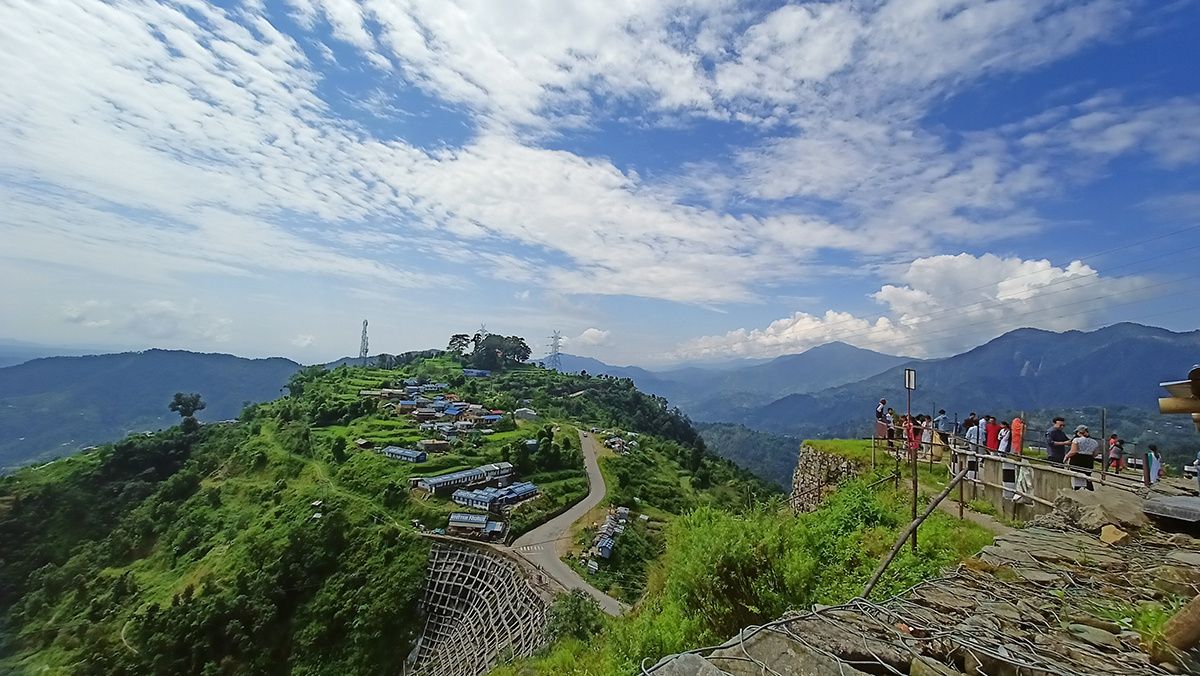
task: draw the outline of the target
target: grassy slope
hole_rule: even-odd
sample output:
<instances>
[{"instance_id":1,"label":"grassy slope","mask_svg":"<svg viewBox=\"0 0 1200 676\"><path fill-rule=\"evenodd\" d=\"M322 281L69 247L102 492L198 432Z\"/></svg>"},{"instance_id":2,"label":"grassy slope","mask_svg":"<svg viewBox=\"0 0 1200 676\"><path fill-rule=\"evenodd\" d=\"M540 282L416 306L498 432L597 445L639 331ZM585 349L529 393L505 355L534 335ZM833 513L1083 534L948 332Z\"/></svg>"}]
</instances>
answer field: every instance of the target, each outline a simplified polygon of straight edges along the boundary
<instances>
[{"instance_id":1,"label":"grassy slope","mask_svg":"<svg viewBox=\"0 0 1200 676\"><path fill-rule=\"evenodd\" d=\"M442 498L413 499L404 488L410 476L442 472L503 459L509 444L531 437L543 425L562 425L558 438L574 432L565 420L554 418L464 445L421 466L395 461L353 448L353 439L365 438L381 444L408 444L424 436L409 420L363 409L356 391L416 373L452 380L457 366L447 360L430 360L402 371L339 369L305 385L304 395L251 407L236 424L206 426L191 434L176 428L36 468L26 468L0 483L0 543L11 557L0 563L9 635L0 671L46 674L395 674L420 629L414 609L422 584L427 544L412 531L411 518L437 528L456 507ZM508 409L517 400L533 397L547 414L577 415L587 426L622 421L677 433L689 428L621 384L536 370L465 383L458 391L471 401ZM522 519L530 526L586 494L586 478L579 468L534 471L544 495L523 507ZM724 489L691 490L689 474L676 463L665 480L695 504L718 503ZM709 458L700 463L712 476L735 471L729 464ZM687 447L646 437L681 460L689 455ZM336 438L348 440L346 460L335 463L331 449ZM146 475L145 464L163 464L155 454L175 459L155 475ZM565 398L580 388L595 387L593 397Z\"/></svg>"},{"instance_id":2,"label":"grassy slope","mask_svg":"<svg viewBox=\"0 0 1200 676\"><path fill-rule=\"evenodd\" d=\"M777 618L789 609L802 610L814 603L835 604L855 596L907 521L911 506L908 488L895 489L889 481L870 491L865 486L891 472L881 461L876 472L870 471L870 443L836 440L816 443L826 450L843 454L865 467L864 477L843 486L817 512L793 517L778 501L739 515L705 506L674 519L665 531L665 555L661 564L650 568L646 594L630 615L605 621L604 631L585 642L570 638L559 642L537 657L502 666L492 676L543 675L633 676L642 660L720 642L741 628ZM905 548L886 574L872 597L883 597L902 592L917 582L938 575L943 568L973 555L991 541L992 533L979 526L936 511L923 526L916 556ZM945 480L945 467L922 470L923 485ZM921 502L927 504L932 489L922 490Z\"/></svg>"}]
</instances>

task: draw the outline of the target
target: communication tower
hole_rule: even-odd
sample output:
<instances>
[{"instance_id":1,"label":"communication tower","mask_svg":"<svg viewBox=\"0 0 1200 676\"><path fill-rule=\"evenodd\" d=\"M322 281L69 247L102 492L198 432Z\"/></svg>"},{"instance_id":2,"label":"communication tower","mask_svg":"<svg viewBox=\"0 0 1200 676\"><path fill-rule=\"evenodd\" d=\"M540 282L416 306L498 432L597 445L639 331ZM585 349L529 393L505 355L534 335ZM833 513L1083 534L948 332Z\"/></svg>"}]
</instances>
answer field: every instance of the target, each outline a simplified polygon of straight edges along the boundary
<instances>
[{"instance_id":1,"label":"communication tower","mask_svg":"<svg viewBox=\"0 0 1200 676\"><path fill-rule=\"evenodd\" d=\"M367 366L368 353L369 349L368 332L367 334L368 321L364 319L362 327L359 356L362 366Z\"/></svg>"},{"instance_id":2,"label":"communication tower","mask_svg":"<svg viewBox=\"0 0 1200 676\"><path fill-rule=\"evenodd\" d=\"M563 337L559 331L554 331L550 339L550 352L545 362L546 367L555 370L561 370L561 345Z\"/></svg>"}]
</instances>

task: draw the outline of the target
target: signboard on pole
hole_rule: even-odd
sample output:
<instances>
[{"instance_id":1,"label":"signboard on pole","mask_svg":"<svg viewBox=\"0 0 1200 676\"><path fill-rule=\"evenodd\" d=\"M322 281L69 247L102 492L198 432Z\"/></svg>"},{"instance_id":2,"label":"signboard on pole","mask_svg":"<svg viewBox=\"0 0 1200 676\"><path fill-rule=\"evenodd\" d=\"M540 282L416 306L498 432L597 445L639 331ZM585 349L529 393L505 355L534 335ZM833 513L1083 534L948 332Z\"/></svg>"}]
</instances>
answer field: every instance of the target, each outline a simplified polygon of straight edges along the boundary
<instances>
[{"instance_id":1,"label":"signboard on pole","mask_svg":"<svg viewBox=\"0 0 1200 676\"><path fill-rule=\"evenodd\" d=\"M905 381L905 388L908 390L916 390L916 373L915 369L905 369L904 373Z\"/></svg>"}]
</instances>

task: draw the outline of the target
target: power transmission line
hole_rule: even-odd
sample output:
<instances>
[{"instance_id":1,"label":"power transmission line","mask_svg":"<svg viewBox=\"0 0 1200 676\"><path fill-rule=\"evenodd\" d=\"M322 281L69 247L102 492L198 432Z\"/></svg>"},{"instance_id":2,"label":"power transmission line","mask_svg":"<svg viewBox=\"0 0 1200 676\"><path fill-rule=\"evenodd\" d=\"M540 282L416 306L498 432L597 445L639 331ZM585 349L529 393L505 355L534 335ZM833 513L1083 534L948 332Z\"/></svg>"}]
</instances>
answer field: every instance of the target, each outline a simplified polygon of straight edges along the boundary
<instances>
[{"instance_id":1,"label":"power transmission line","mask_svg":"<svg viewBox=\"0 0 1200 676\"><path fill-rule=\"evenodd\" d=\"M550 338L550 352L546 360L546 367L554 370L561 371L561 346L563 337L560 332L555 330Z\"/></svg>"},{"instance_id":2,"label":"power transmission line","mask_svg":"<svg viewBox=\"0 0 1200 676\"><path fill-rule=\"evenodd\" d=\"M367 366L367 362L369 349L368 332L367 334L368 321L364 318L362 326L359 355L360 361L362 366Z\"/></svg>"}]
</instances>

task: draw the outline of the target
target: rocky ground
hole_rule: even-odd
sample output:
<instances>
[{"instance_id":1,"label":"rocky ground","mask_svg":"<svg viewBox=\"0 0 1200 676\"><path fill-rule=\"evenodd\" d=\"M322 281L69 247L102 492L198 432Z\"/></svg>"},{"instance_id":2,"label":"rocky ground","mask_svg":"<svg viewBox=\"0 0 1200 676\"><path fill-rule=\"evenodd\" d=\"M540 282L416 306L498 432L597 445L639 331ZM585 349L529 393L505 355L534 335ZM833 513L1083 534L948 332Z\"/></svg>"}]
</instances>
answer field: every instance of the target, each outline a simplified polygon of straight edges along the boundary
<instances>
[{"instance_id":1,"label":"rocky ground","mask_svg":"<svg viewBox=\"0 0 1200 676\"><path fill-rule=\"evenodd\" d=\"M1170 653L1155 631L1164 616L1200 591L1200 541L1185 535L1168 535L1151 526L1133 500L1109 502L1094 495L1069 494L1061 495L1055 511L1029 527L997 536L993 544L943 578L920 585L903 597L876 604L859 598L845 605L788 616L768 625L749 628L720 647L667 658L644 671L655 676L807 676L875 674L1014 676L1020 675L1109 676L1200 672L1191 656Z\"/></svg>"}]
</instances>

